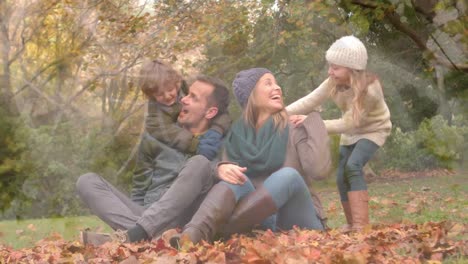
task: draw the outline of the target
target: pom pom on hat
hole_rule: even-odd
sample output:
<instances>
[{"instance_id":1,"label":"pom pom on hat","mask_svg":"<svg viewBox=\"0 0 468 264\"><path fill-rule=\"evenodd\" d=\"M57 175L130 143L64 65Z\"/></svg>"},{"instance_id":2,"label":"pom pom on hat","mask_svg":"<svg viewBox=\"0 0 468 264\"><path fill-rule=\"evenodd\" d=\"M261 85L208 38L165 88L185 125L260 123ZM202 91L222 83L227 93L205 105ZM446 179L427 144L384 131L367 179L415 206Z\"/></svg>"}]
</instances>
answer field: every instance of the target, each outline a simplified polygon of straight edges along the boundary
<instances>
[{"instance_id":1,"label":"pom pom on hat","mask_svg":"<svg viewBox=\"0 0 468 264\"><path fill-rule=\"evenodd\" d=\"M358 70L362 70L366 69L368 56L367 55L367 51L363 43L357 38L353 36L344 36L334 42L326 52L326 60L330 63Z\"/></svg>"},{"instance_id":2,"label":"pom pom on hat","mask_svg":"<svg viewBox=\"0 0 468 264\"><path fill-rule=\"evenodd\" d=\"M251 69L240 71L236 76L232 84L233 92L238 102L243 109L246 105L249 97L256 84L263 75L267 73L271 73L271 71L265 68L251 68Z\"/></svg>"}]
</instances>

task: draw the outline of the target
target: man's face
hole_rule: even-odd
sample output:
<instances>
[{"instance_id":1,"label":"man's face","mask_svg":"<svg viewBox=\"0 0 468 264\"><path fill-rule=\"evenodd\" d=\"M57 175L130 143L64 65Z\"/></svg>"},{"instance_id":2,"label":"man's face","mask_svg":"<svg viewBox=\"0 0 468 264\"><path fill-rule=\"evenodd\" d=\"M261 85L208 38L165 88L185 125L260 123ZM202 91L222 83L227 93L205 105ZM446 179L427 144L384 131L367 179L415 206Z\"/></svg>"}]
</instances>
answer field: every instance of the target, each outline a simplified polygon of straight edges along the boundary
<instances>
[{"instance_id":1,"label":"man's face","mask_svg":"<svg viewBox=\"0 0 468 264\"><path fill-rule=\"evenodd\" d=\"M203 127L208 125L208 121L217 114L217 108L213 107L209 107L208 100L214 89L215 88L211 85L200 81L196 81L189 87L189 91L187 95L181 99L182 107L178 119L179 124L183 126L188 129L200 127L201 131L206 130L207 127L203 128ZM216 111L213 116L213 108L215 108Z\"/></svg>"}]
</instances>

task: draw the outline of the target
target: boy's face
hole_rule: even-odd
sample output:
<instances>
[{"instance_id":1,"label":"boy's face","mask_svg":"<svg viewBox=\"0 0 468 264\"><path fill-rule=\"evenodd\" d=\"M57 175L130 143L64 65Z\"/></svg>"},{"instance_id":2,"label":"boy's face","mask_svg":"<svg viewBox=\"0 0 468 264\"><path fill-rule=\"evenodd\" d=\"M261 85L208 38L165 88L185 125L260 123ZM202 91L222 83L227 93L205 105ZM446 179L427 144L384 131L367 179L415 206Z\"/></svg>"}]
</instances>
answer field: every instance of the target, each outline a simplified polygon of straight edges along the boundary
<instances>
[{"instance_id":1,"label":"boy's face","mask_svg":"<svg viewBox=\"0 0 468 264\"><path fill-rule=\"evenodd\" d=\"M154 99L159 103L164 105L169 106L173 105L177 100L178 91L179 89L177 85L173 84L172 85L168 85L153 94Z\"/></svg>"}]
</instances>

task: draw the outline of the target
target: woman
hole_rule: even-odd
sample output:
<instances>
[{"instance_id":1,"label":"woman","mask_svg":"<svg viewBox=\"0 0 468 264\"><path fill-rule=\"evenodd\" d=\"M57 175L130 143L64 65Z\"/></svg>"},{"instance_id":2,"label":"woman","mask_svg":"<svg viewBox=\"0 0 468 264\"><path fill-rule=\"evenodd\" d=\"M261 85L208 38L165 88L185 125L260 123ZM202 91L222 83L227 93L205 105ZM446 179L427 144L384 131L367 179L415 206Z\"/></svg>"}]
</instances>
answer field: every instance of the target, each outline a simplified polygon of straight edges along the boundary
<instances>
[{"instance_id":1,"label":"woman","mask_svg":"<svg viewBox=\"0 0 468 264\"><path fill-rule=\"evenodd\" d=\"M314 110L327 99L331 98L341 110L343 114L340 119L324 121L328 133L334 133L341 134L339 162L337 173L337 183L343 208L348 224L344 227L345 231L360 230L369 223L368 216L368 197L367 186L363 174L363 168L379 147L383 145L391 130L390 112L385 102L381 85L376 76L366 71L367 59L367 51L362 42L354 36L345 36L334 42L326 52L326 58L329 64L328 73L329 77L315 90L287 107L287 112L291 115L290 120L293 124L299 125L305 117L298 114L306 114Z\"/></svg>"},{"instance_id":2,"label":"woman","mask_svg":"<svg viewBox=\"0 0 468 264\"><path fill-rule=\"evenodd\" d=\"M182 234L171 238L171 245L178 247L180 236L187 236L194 244L202 240L211 241L220 227L223 235L227 236L233 233L244 232L263 222L265 227L273 229L290 229L295 225L302 228L323 230L321 205L316 195L311 196L306 183L298 171L304 171L309 179L322 177L327 174L330 163L327 135L323 122L317 113L312 114L306 121L308 127L314 130L308 130L302 126L290 131L287 114L284 107L281 89L270 71L263 68L252 68L238 73L233 83L233 92L243 111L242 117L234 123L225 141L224 161L217 164L216 175L221 181L212 188L191 221L184 228ZM307 156L313 166L300 166L299 156ZM288 163L296 168L287 167Z\"/></svg>"}]
</instances>

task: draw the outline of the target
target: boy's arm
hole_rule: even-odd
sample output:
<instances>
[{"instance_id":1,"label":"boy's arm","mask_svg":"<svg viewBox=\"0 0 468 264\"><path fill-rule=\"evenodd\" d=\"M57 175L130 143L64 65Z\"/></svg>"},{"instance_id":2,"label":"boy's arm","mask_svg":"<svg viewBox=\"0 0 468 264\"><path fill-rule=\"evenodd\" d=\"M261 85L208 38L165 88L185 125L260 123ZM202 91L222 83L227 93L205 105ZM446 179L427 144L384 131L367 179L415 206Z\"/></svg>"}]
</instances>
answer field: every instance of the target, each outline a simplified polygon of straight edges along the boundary
<instances>
[{"instance_id":1,"label":"boy's arm","mask_svg":"<svg viewBox=\"0 0 468 264\"><path fill-rule=\"evenodd\" d=\"M232 120L228 112L221 114L216 116L213 120L211 124L210 129L213 129L217 131L224 136L225 135L226 135L229 130L232 123Z\"/></svg>"},{"instance_id":2,"label":"boy's arm","mask_svg":"<svg viewBox=\"0 0 468 264\"><path fill-rule=\"evenodd\" d=\"M167 145L185 153L195 153L198 145L198 138L194 137L192 133L181 127L177 123L177 118L179 111L179 107L177 106L163 108L154 100L150 99L148 103L148 111L145 123L146 131L153 137Z\"/></svg>"}]
</instances>

